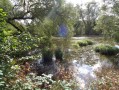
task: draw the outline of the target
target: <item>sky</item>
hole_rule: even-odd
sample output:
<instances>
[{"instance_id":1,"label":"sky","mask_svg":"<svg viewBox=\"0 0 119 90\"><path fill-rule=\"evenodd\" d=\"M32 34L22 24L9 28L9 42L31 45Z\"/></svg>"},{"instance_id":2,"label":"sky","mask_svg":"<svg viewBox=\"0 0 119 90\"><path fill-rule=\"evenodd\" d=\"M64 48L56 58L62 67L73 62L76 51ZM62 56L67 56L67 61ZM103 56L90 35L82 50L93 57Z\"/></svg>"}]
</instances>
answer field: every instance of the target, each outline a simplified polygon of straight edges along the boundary
<instances>
[{"instance_id":1,"label":"sky","mask_svg":"<svg viewBox=\"0 0 119 90\"><path fill-rule=\"evenodd\" d=\"M101 4L102 2L102 0L66 0L67 4L69 2L75 4L73 5L80 4L78 5L83 4L84 4L88 2L95 1Z\"/></svg>"}]
</instances>

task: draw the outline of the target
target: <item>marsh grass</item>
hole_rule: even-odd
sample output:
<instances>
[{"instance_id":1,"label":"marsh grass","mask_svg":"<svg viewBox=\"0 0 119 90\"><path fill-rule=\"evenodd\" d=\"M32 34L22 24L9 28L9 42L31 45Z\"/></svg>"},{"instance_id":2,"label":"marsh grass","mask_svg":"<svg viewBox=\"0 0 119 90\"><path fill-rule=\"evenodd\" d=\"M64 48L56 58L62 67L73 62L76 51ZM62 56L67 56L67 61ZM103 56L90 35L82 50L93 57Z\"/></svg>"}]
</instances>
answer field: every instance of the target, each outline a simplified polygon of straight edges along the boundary
<instances>
[{"instance_id":1,"label":"marsh grass","mask_svg":"<svg viewBox=\"0 0 119 90\"><path fill-rule=\"evenodd\" d=\"M84 40L80 40L76 43L80 44L78 45L82 47L83 46L92 45L93 43L93 41L86 39Z\"/></svg>"},{"instance_id":2,"label":"marsh grass","mask_svg":"<svg viewBox=\"0 0 119 90\"><path fill-rule=\"evenodd\" d=\"M97 52L103 55L117 55L115 54L119 53L119 49L113 46L105 44L98 44L98 45L94 47L95 52Z\"/></svg>"},{"instance_id":3,"label":"marsh grass","mask_svg":"<svg viewBox=\"0 0 119 90\"><path fill-rule=\"evenodd\" d=\"M53 55L53 51L48 48L44 48L42 51L42 57L44 64L47 64L52 62Z\"/></svg>"},{"instance_id":4,"label":"marsh grass","mask_svg":"<svg viewBox=\"0 0 119 90\"><path fill-rule=\"evenodd\" d=\"M55 56L56 60L62 61L63 59L63 51L59 48L58 47L55 51Z\"/></svg>"}]
</instances>

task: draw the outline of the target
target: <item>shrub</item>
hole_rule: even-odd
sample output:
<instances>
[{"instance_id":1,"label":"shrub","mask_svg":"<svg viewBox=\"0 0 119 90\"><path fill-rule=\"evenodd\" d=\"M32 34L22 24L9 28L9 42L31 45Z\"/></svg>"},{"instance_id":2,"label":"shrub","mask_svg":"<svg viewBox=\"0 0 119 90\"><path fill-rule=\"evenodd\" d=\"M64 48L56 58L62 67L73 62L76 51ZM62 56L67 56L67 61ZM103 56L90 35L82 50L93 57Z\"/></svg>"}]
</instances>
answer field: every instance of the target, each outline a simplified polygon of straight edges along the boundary
<instances>
[{"instance_id":1,"label":"shrub","mask_svg":"<svg viewBox=\"0 0 119 90\"><path fill-rule=\"evenodd\" d=\"M16 80L16 73L18 73L20 68L19 69L19 65L16 65L16 64L15 60L11 59L9 56L5 55L0 55L0 90L12 90L10 89L6 89L10 87L9 86L13 85L12 84L11 85L12 81Z\"/></svg>"},{"instance_id":2,"label":"shrub","mask_svg":"<svg viewBox=\"0 0 119 90\"><path fill-rule=\"evenodd\" d=\"M82 40L78 41L79 46L83 46L92 45L94 43L92 41L88 40Z\"/></svg>"},{"instance_id":3,"label":"shrub","mask_svg":"<svg viewBox=\"0 0 119 90\"><path fill-rule=\"evenodd\" d=\"M62 61L63 59L63 53L61 49L59 48L58 47L55 51L55 56L56 60L58 60Z\"/></svg>"},{"instance_id":4,"label":"shrub","mask_svg":"<svg viewBox=\"0 0 119 90\"><path fill-rule=\"evenodd\" d=\"M76 49L79 49L80 47L77 43L73 43L75 44L72 44L72 47Z\"/></svg>"},{"instance_id":5,"label":"shrub","mask_svg":"<svg viewBox=\"0 0 119 90\"><path fill-rule=\"evenodd\" d=\"M94 42L90 40L86 40L88 44L88 45L92 45L93 43Z\"/></svg>"},{"instance_id":6,"label":"shrub","mask_svg":"<svg viewBox=\"0 0 119 90\"><path fill-rule=\"evenodd\" d=\"M95 47L95 51L101 53L99 54L108 55L114 55L118 53L119 51L119 49L113 46L109 45L100 44L96 46Z\"/></svg>"},{"instance_id":7,"label":"shrub","mask_svg":"<svg viewBox=\"0 0 119 90\"><path fill-rule=\"evenodd\" d=\"M52 62L53 54L52 50L51 50L48 48L44 48L42 51L42 55L43 63L46 64L51 63Z\"/></svg>"}]
</instances>

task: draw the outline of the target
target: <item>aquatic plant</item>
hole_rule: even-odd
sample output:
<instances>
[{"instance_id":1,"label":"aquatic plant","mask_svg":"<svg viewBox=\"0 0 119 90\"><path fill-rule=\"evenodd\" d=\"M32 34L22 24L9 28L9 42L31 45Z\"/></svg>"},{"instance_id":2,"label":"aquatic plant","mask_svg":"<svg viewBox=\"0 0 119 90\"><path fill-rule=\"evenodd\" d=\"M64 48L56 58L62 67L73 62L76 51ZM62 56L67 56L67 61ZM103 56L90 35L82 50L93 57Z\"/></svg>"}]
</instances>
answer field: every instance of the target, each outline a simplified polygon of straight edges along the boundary
<instances>
[{"instance_id":1,"label":"aquatic plant","mask_svg":"<svg viewBox=\"0 0 119 90\"><path fill-rule=\"evenodd\" d=\"M75 43L71 45L73 46L72 47L75 49L79 49L81 47L76 43Z\"/></svg>"},{"instance_id":2,"label":"aquatic plant","mask_svg":"<svg viewBox=\"0 0 119 90\"><path fill-rule=\"evenodd\" d=\"M58 60L62 61L63 59L63 53L61 49L59 48L58 47L55 51L55 56L56 60Z\"/></svg>"},{"instance_id":3,"label":"aquatic plant","mask_svg":"<svg viewBox=\"0 0 119 90\"><path fill-rule=\"evenodd\" d=\"M95 46L94 50L99 53L105 55L117 55L115 54L119 53L119 49L116 47L110 45L104 44L100 44L96 46Z\"/></svg>"},{"instance_id":4,"label":"aquatic plant","mask_svg":"<svg viewBox=\"0 0 119 90\"><path fill-rule=\"evenodd\" d=\"M52 61L53 55L53 51L50 49L46 47L47 48L43 48L42 53L42 57L44 65L45 64L51 63Z\"/></svg>"},{"instance_id":5,"label":"aquatic plant","mask_svg":"<svg viewBox=\"0 0 119 90\"><path fill-rule=\"evenodd\" d=\"M85 40L87 39L78 41L79 46L83 46L92 45L94 43L90 40Z\"/></svg>"}]
</instances>

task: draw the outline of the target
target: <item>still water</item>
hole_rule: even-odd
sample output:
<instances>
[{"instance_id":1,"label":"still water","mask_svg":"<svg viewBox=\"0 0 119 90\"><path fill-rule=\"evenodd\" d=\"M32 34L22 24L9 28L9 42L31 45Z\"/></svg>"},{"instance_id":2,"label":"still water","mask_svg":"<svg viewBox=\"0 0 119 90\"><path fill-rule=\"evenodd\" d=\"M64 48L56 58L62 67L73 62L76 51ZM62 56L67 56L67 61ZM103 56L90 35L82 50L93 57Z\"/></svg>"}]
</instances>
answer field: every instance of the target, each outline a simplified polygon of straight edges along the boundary
<instances>
[{"instance_id":1,"label":"still water","mask_svg":"<svg viewBox=\"0 0 119 90\"><path fill-rule=\"evenodd\" d=\"M117 59L117 61L119 61L118 58L119 60L118 56L117 58L112 57L108 57L101 55L97 53L95 53L94 48L94 46L100 42L100 41L98 42L91 38L89 39L94 40L95 44L93 45L80 48L80 49L76 54L72 52L71 51L70 55L71 60L70 60L72 64L70 65L70 69L73 70L73 74L74 80L76 80L78 87L78 89L76 90L87 90L91 89L92 90L91 88L92 84L92 82L96 82L96 81L100 80L100 79L97 74L98 73L102 74L101 75L101 78L106 76L103 76L103 72L105 73L108 72L107 73L111 71L112 71L112 76L114 71L115 72L114 66L115 68L115 66L113 62L110 61L113 60ZM81 38L73 38L74 40L78 40ZM119 79L118 77L117 79L117 83L118 83L117 87L118 87L119 83L118 84L119 80L118 82ZM119 65L119 62L116 62L116 67L117 65L118 63ZM81 39L86 39L83 37L82 36ZM119 68L118 70L115 71L118 72L119 72ZM99 89L95 89L93 90L97 90ZM117 44L116 47L118 46ZM107 72L106 70L105 69L107 69ZM113 89L116 90L118 89ZM72 56L71 55L72 54L73 54ZM104 70L106 71L102 71ZM72 57L73 56L73 59ZM110 76L109 77L110 79Z\"/></svg>"}]
</instances>

